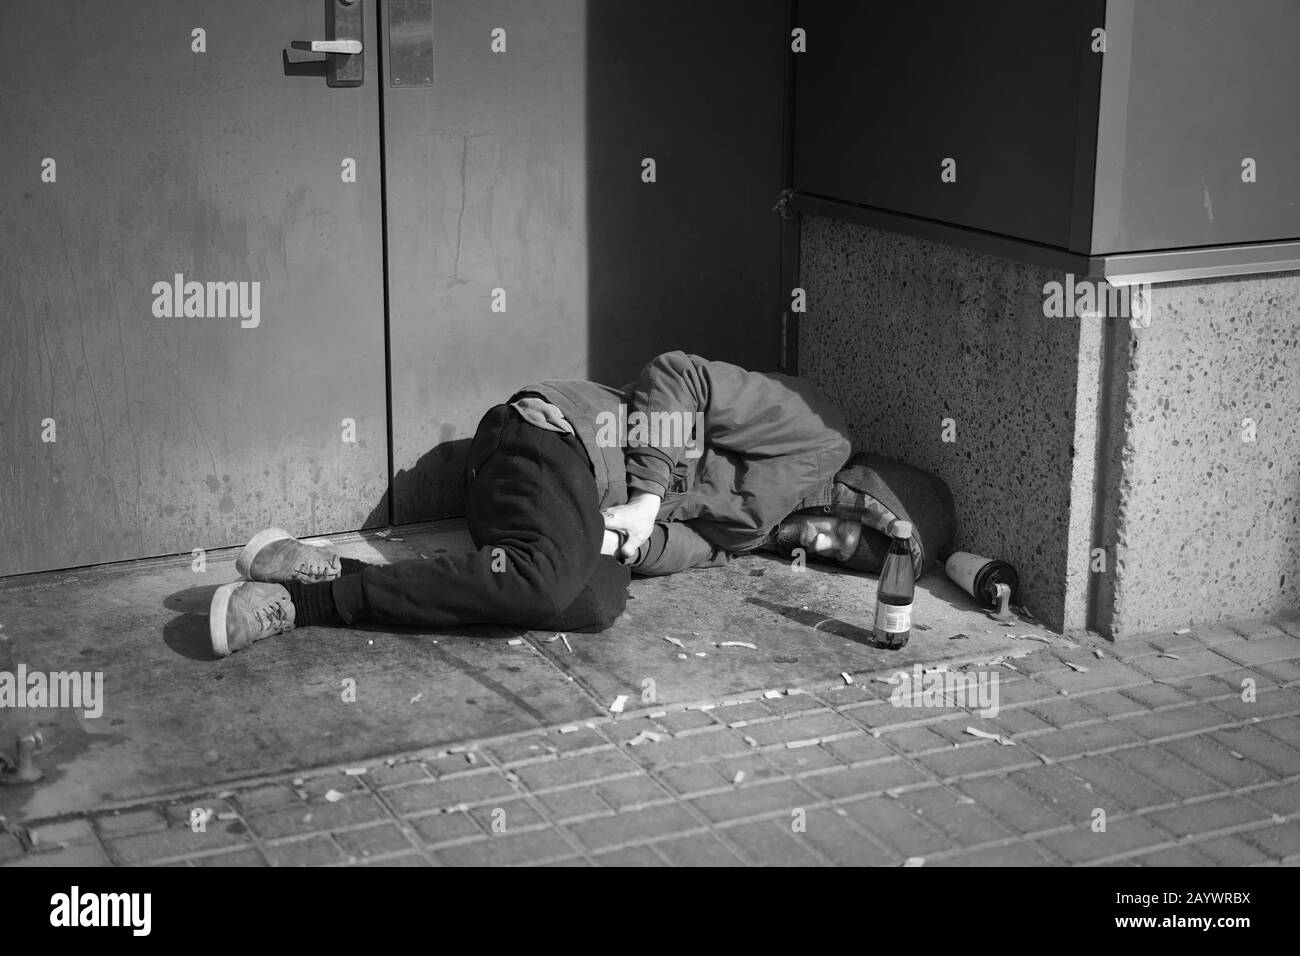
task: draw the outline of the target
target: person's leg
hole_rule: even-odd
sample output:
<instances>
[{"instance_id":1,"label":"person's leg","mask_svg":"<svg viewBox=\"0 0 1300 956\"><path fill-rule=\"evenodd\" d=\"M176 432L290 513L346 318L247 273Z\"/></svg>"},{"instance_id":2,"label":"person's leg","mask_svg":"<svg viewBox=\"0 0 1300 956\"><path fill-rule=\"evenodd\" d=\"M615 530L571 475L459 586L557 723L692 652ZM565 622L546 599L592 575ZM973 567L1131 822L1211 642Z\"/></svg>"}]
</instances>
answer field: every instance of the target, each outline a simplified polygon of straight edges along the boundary
<instances>
[{"instance_id":1,"label":"person's leg","mask_svg":"<svg viewBox=\"0 0 1300 956\"><path fill-rule=\"evenodd\" d=\"M620 564L613 556L603 555L599 559L593 574L574 601L562 613L535 626L539 629L585 633L604 631L610 627L626 607L628 586L631 578L631 568Z\"/></svg>"},{"instance_id":2,"label":"person's leg","mask_svg":"<svg viewBox=\"0 0 1300 956\"><path fill-rule=\"evenodd\" d=\"M500 405L487 413L471 446L469 463L474 472L467 493L467 523L478 550L363 568L360 574L347 574L328 584L339 615L348 625L365 622L432 627L480 623L498 623L529 627L549 627L551 621L573 621L572 631L612 622L625 599L627 571L599 554L604 529L590 464L578 439L526 424L510 406Z\"/></svg>"}]
</instances>

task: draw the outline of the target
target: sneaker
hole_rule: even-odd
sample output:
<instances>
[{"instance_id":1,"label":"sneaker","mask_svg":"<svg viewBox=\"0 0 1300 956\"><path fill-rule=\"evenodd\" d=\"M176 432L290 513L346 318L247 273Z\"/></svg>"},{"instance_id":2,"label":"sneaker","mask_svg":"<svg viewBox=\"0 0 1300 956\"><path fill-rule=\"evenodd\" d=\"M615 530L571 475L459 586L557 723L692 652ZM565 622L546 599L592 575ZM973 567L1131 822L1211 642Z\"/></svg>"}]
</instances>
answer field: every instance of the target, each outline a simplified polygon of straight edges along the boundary
<instances>
[{"instance_id":1,"label":"sneaker","mask_svg":"<svg viewBox=\"0 0 1300 956\"><path fill-rule=\"evenodd\" d=\"M295 628L295 609L287 589L279 584L242 581L236 581L219 587L213 596L209 617L210 634L214 652L222 658L260 639L284 633Z\"/></svg>"},{"instance_id":2,"label":"sneaker","mask_svg":"<svg viewBox=\"0 0 1300 956\"><path fill-rule=\"evenodd\" d=\"M255 534L236 560L236 570L245 580L283 583L287 581L316 582L332 580L340 576L341 567L338 555L327 549L306 544L298 540L281 528L270 528Z\"/></svg>"}]
</instances>

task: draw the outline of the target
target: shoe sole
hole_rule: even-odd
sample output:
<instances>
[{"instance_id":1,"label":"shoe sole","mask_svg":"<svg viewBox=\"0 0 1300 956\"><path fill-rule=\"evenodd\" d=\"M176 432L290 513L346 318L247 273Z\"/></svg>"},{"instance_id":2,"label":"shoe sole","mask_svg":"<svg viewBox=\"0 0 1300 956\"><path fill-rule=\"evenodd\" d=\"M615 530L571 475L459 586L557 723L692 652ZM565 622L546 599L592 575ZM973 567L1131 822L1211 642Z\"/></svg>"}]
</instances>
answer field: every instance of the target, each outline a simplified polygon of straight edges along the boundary
<instances>
[{"instance_id":1,"label":"shoe sole","mask_svg":"<svg viewBox=\"0 0 1300 956\"><path fill-rule=\"evenodd\" d=\"M266 529L255 534L242 551L236 561L236 570L244 580L252 580L250 572L251 566L256 556L263 548L277 540L294 538L287 531L274 527Z\"/></svg>"},{"instance_id":2,"label":"shoe sole","mask_svg":"<svg viewBox=\"0 0 1300 956\"><path fill-rule=\"evenodd\" d=\"M229 656L230 652L226 626L227 622L226 615L231 593L238 587L241 582L232 582L218 588L213 596L210 608L209 619L210 636L213 650L220 657Z\"/></svg>"}]
</instances>

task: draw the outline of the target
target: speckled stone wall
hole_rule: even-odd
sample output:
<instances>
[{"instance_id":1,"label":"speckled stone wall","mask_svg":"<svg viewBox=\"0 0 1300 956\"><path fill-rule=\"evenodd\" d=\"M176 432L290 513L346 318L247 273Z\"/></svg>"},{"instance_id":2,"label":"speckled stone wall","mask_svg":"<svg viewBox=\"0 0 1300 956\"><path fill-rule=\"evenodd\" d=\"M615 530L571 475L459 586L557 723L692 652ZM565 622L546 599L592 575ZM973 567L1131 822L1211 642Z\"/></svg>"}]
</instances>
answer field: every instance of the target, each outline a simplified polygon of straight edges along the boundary
<instances>
[{"instance_id":1,"label":"speckled stone wall","mask_svg":"<svg viewBox=\"0 0 1300 956\"><path fill-rule=\"evenodd\" d=\"M1151 327L1136 330L1128 340L1127 396L1121 413L1124 429L1114 542L1115 566L1113 603L1102 607L1099 623L1118 639L1170 627L1237 618L1260 617L1300 607L1300 272L1209 280L1153 286ZM1255 442L1247 441L1246 418L1254 420Z\"/></svg>"},{"instance_id":2,"label":"speckled stone wall","mask_svg":"<svg viewBox=\"0 0 1300 956\"><path fill-rule=\"evenodd\" d=\"M952 489L960 522L956 548L1009 560L1020 572L1025 603L1043 621L1057 630L1085 626L1092 523L1100 330L1097 322L1044 318L1043 285L1063 276L1050 270L834 220L805 216L802 222L800 285L807 291L807 312L800 320L799 369L839 402L852 428L856 449L890 455L940 474ZM954 419L956 442L943 442L943 420Z\"/></svg>"}]
</instances>

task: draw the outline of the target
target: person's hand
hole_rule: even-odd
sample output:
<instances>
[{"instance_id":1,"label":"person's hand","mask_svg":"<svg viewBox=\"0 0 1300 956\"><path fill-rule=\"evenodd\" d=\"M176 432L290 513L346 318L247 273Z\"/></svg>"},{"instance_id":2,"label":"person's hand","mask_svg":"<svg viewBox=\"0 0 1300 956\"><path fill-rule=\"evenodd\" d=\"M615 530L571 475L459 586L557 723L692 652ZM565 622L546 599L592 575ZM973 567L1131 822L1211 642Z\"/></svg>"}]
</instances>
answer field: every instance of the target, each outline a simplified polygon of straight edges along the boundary
<instances>
[{"instance_id":1,"label":"person's hand","mask_svg":"<svg viewBox=\"0 0 1300 956\"><path fill-rule=\"evenodd\" d=\"M602 512L606 530L623 533L627 538L615 556L625 563L634 559L640 547L652 534L661 502L661 497L648 493L637 493L627 504L612 506Z\"/></svg>"}]
</instances>

